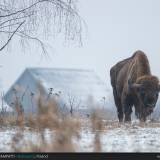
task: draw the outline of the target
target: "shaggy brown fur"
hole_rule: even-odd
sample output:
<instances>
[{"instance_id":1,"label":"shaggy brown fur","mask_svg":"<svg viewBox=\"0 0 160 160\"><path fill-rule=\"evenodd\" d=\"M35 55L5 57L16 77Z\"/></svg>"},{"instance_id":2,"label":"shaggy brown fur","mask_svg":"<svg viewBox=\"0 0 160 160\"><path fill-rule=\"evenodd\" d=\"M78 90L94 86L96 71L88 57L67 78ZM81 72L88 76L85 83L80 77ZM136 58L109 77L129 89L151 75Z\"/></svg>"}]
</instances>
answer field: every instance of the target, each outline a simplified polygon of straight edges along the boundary
<instances>
[{"instance_id":1,"label":"shaggy brown fur","mask_svg":"<svg viewBox=\"0 0 160 160\"><path fill-rule=\"evenodd\" d=\"M134 105L136 115L139 119L145 121L147 116L151 114L152 113L157 101L158 97L159 89L160 91L159 81L157 77L152 75L150 70L150 66L146 55L141 51L136 51L133 55L133 56L118 63L112 67L110 71L111 83L113 90L114 98L117 109L118 117L120 122L123 121L124 114L125 116L125 121L131 121L132 106L133 107Z\"/></svg>"}]
</instances>

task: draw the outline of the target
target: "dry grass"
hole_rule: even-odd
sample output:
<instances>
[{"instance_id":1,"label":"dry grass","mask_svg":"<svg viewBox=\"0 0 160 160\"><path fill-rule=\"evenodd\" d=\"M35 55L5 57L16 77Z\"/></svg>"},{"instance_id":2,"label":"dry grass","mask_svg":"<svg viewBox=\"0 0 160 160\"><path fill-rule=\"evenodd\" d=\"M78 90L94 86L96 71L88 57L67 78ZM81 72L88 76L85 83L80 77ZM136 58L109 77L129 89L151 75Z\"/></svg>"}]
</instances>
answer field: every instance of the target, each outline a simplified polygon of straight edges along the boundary
<instances>
[{"instance_id":1,"label":"dry grass","mask_svg":"<svg viewBox=\"0 0 160 160\"><path fill-rule=\"evenodd\" d=\"M46 104L45 105L41 99L39 99L39 107L38 114L36 115L30 115L26 117L23 116L25 115L18 115L18 121L16 121L16 124L19 128L16 133L12 140L12 147L14 151L19 152L72 152L76 151L76 147L73 142L73 137L74 137L78 139L80 138L79 132L80 133L81 124L78 117L75 117L67 115L64 117L62 117L61 113L59 113L57 104L56 104L54 100L52 100ZM37 133L38 137L38 141L37 143L30 141L26 141L23 134L25 130L25 127L29 127L32 131ZM45 136L45 130L48 129L51 131L51 137L50 142L48 142Z\"/></svg>"},{"instance_id":2,"label":"dry grass","mask_svg":"<svg viewBox=\"0 0 160 160\"><path fill-rule=\"evenodd\" d=\"M96 110L98 111L94 111L91 116L92 131L95 132L94 141L94 145L93 143L94 148L94 152L100 152L102 150L101 145L101 139L100 141L101 134L102 130L103 132L104 127L104 123L101 117L99 112L101 111Z\"/></svg>"},{"instance_id":3,"label":"dry grass","mask_svg":"<svg viewBox=\"0 0 160 160\"><path fill-rule=\"evenodd\" d=\"M38 105L38 114L34 115L31 114L25 117L20 111L16 116L9 115L0 117L0 122L1 126L7 126L11 127L16 126L17 130L12 139L11 148L12 146L12 151L17 152L75 152L79 150L78 146L74 142L75 138L77 142L81 140L80 134L83 129L90 130L94 135L93 141L92 143L94 152L101 152L102 150L101 137L103 133L109 130L122 127L132 128L133 127L160 127L160 124L151 121L148 123L140 123L134 122L130 124L121 124L116 121L105 121L101 116L102 114L100 110L94 110L89 118L82 119L77 116L69 115L71 114L65 115L58 110L58 106L54 100L54 98L47 103L43 103L43 99L39 98ZM37 135L37 139L36 143L32 140L26 140L24 134L27 128ZM50 134L49 142L46 136L46 130L49 130Z\"/></svg>"}]
</instances>

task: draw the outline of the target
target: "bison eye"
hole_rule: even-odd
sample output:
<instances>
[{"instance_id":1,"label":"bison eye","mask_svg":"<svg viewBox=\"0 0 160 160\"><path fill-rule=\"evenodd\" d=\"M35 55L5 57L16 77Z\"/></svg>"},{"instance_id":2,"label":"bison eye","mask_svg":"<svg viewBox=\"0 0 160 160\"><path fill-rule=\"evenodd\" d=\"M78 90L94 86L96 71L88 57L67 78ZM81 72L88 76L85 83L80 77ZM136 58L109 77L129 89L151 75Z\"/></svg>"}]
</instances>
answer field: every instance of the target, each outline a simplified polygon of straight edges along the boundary
<instances>
[{"instance_id":1,"label":"bison eye","mask_svg":"<svg viewBox=\"0 0 160 160\"><path fill-rule=\"evenodd\" d=\"M142 91L141 90L140 95L143 99L145 97L145 93L146 92Z\"/></svg>"}]
</instances>

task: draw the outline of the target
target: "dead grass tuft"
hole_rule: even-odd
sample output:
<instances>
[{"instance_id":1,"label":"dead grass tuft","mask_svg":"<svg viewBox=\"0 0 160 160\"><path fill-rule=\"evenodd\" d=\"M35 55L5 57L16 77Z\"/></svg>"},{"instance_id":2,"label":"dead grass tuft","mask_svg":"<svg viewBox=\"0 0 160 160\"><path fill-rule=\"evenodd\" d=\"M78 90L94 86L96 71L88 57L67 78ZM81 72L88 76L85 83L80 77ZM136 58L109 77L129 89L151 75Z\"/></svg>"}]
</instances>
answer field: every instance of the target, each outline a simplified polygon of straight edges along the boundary
<instances>
[{"instance_id":1,"label":"dead grass tuft","mask_svg":"<svg viewBox=\"0 0 160 160\"><path fill-rule=\"evenodd\" d=\"M100 141L101 137L101 131L102 133L105 127L105 124L101 116L101 111L99 110L94 110L91 115L91 117L92 131L93 131L95 135L94 138L94 143L93 141L94 145L93 143L94 148L94 152L100 152L102 151L101 144L101 139Z\"/></svg>"},{"instance_id":2,"label":"dead grass tuft","mask_svg":"<svg viewBox=\"0 0 160 160\"><path fill-rule=\"evenodd\" d=\"M80 137L80 132L81 124L78 118L76 117L71 116L67 115L64 117L62 117L61 113L59 113L57 104L56 104L54 100L52 100L45 104L43 102L40 98L39 101L38 115L30 115L26 117L22 116L18 117L18 123L16 123L20 129L19 129L15 135L12 140L12 147L14 151L19 152L68 152L72 152L76 151L76 147L73 142L73 138L75 138L79 139ZM36 143L32 141L26 141L23 135L24 130L26 126L30 128L35 132L37 132L38 138L38 142ZM52 132L50 136L51 138L49 142L47 140L45 134L46 129L48 129ZM24 144L26 145L21 145L19 144Z\"/></svg>"}]
</instances>

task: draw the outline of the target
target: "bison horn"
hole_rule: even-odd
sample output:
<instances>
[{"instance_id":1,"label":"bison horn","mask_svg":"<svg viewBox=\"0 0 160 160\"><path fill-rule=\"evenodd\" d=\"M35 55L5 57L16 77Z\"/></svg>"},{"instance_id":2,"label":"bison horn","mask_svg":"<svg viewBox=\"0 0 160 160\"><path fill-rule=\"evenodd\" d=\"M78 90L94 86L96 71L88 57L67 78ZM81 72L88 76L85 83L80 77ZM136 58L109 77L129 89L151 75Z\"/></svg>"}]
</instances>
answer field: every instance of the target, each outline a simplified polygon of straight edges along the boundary
<instances>
[{"instance_id":1,"label":"bison horn","mask_svg":"<svg viewBox=\"0 0 160 160\"><path fill-rule=\"evenodd\" d=\"M132 84L131 80L128 80L128 85L130 89L139 89L141 86L141 84L133 83Z\"/></svg>"},{"instance_id":2,"label":"bison horn","mask_svg":"<svg viewBox=\"0 0 160 160\"><path fill-rule=\"evenodd\" d=\"M141 87L141 84L134 83L133 85L132 83L132 88L133 88L137 89Z\"/></svg>"}]
</instances>

